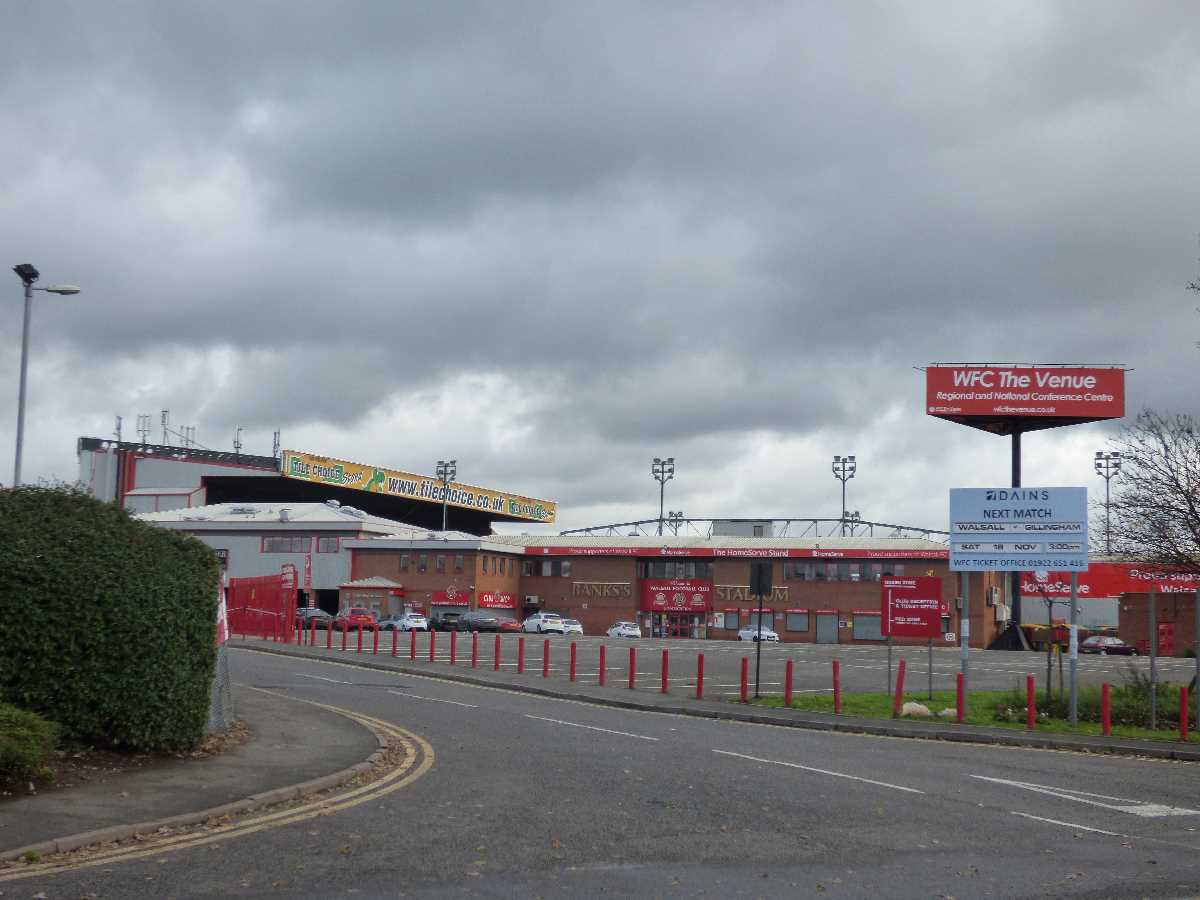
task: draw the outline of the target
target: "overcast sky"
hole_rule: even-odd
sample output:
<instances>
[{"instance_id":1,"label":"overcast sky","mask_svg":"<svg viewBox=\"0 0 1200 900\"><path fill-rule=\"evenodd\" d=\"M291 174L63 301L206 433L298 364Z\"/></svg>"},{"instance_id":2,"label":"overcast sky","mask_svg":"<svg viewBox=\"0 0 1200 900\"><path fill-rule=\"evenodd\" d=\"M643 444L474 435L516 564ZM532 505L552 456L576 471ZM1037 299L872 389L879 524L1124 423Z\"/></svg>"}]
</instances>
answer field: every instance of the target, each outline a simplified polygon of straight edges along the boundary
<instances>
[{"instance_id":1,"label":"overcast sky","mask_svg":"<svg viewBox=\"0 0 1200 900\"><path fill-rule=\"evenodd\" d=\"M422 473L455 456L462 481L559 501L559 529L657 516L653 456L676 457L666 506L696 517L837 517L841 489L829 466L834 453L858 456L846 506L866 519L945 529L949 487L1007 484L1009 441L923 415L923 365L941 360L1128 364L1128 407L1195 413L1200 296L1184 289L1200 272L1200 20L1194 3L597 3L45 2L9 4L0 64L0 241L8 265L32 261L49 282L80 283L79 297L35 294L24 478L77 478L76 437L109 435L119 414L131 439L139 413L194 427L200 444L228 450L240 424L246 452L269 453L275 428L285 446ZM1084 484L1103 494L1091 462L1113 425L1041 431L1024 439L1026 484ZM21 287L9 274L0 333L0 482L11 480L20 345Z\"/></svg>"}]
</instances>

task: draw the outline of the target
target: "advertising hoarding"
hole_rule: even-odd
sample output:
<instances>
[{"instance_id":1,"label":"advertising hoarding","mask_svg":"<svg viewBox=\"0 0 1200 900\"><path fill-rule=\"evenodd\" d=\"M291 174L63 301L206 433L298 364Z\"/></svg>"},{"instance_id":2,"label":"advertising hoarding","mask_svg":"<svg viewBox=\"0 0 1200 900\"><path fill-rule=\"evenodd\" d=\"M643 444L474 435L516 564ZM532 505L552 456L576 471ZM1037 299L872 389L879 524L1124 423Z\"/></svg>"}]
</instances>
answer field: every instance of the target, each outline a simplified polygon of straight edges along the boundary
<instances>
[{"instance_id":1,"label":"advertising hoarding","mask_svg":"<svg viewBox=\"0 0 1200 900\"><path fill-rule=\"evenodd\" d=\"M1098 598L1116 598L1125 593L1138 593L1154 591L1160 594L1190 594L1200 587L1200 573L1166 570L1153 564L1134 563L1092 562L1086 572L1078 572L1077 596L1081 599ZM1023 596L1065 598L1070 596L1070 571L1039 570L1021 572L1021 592Z\"/></svg>"},{"instance_id":2,"label":"advertising hoarding","mask_svg":"<svg viewBox=\"0 0 1200 900\"><path fill-rule=\"evenodd\" d=\"M492 591L485 591L478 594L477 607L481 609L517 609L517 596L510 592Z\"/></svg>"},{"instance_id":3,"label":"advertising hoarding","mask_svg":"<svg viewBox=\"0 0 1200 900\"><path fill-rule=\"evenodd\" d=\"M433 591L431 594L431 604L439 606L468 606L470 601L471 591L467 589L459 589L452 587L442 591Z\"/></svg>"},{"instance_id":4,"label":"advertising hoarding","mask_svg":"<svg viewBox=\"0 0 1200 900\"><path fill-rule=\"evenodd\" d=\"M926 411L929 415L996 432L1024 431L1123 417L1125 404L1124 369L1104 368L962 364L929 366L926 370ZM1011 427L1014 420L1020 420L1019 428Z\"/></svg>"},{"instance_id":5,"label":"advertising hoarding","mask_svg":"<svg viewBox=\"0 0 1200 900\"><path fill-rule=\"evenodd\" d=\"M1026 488L959 488L950 490L950 570L955 571L1003 571L1048 570L1084 571L1088 569L1087 490L1083 487L1030 487Z\"/></svg>"},{"instance_id":6,"label":"advertising hoarding","mask_svg":"<svg viewBox=\"0 0 1200 900\"><path fill-rule=\"evenodd\" d=\"M443 485L436 477L382 468L291 450L283 450L279 474L288 478L440 504L443 499ZM448 486L446 502L448 506L490 512L514 518L543 523L554 523L556 514L556 503L490 489L450 482Z\"/></svg>"},{"instance_id":7,"label":"advertising hoarding","mask_svg":"<svg viewBox=\"0 0 1200 900\"><path fill-rule=\"evenodd\" d=\"M529 547L527 553L548 556L601 556L745 558L879 560L947 560L949 550L936 548L922 549L906 549L828 548L815 549L803 548L726 548L706 546L690 547L637 546L629 545L603 546L562 546Z\"/></svg>"},{"instance_id":8,"label":"advertising hoarding","mask_svg":"<svg viewBox=\"0 0 1200 900\"><path fill-rule=\"evenodd\" d=\"M942 578L922 576L918 577L884 577L881 582L881 634L885 637L907 637L930 638L939 636L942 632L941 618L944 607L942 600Z\"/></svg>"},{"instance_id":9,"label":"advertising hoarding","mask_svg":"<svg viewBox=\"0 0 1200 900\"><path fill-rule=\"evenodd\" d=\"M644 579L641 583L640 607L641 611L664 612L690 612L698 613L712 611L713 585L711 581L696 579Z\"/></svg>"}]
</instances>

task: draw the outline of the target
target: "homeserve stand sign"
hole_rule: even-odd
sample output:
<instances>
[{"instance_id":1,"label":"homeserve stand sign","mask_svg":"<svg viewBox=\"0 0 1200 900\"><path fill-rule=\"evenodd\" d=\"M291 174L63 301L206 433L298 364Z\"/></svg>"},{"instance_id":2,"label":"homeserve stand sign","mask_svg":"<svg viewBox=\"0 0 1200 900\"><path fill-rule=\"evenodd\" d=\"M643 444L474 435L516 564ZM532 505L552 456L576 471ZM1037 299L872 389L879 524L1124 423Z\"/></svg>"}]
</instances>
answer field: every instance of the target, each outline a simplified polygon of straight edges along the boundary
<instances>
[{"instance_id":1,"label":"homeserve stand sign","mask_svg":"<svg viewBox=\"0 0 1200 900\"><path fill-rule=\"evenodd\" d=\"M1088 569L1087 492L1086 487L1016 487L1012 488L959 488L950 490L950 570L960 572L1049 570L1079 572Z\"/></svg>"}]
</instances>

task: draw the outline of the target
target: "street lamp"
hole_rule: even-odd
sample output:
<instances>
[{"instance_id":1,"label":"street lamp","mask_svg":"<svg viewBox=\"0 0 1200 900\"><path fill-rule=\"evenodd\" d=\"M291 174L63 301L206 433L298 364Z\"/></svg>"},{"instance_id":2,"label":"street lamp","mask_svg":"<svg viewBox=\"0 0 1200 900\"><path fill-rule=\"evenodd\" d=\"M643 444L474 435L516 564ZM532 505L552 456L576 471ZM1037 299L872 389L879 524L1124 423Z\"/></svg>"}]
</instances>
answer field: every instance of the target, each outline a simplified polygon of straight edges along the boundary
<instances>
[{"instance_id":1,"label":"street lamp","mask_svg":"<svg viewBox=\"0 0 1200 900\"><path fill-rule=\"evenodd\" d=\"M673 530L674 535L677 536L684 517L683 511L669 511L667 515L669 523Z\"/></svg>"},{"instance_id":2,"label":"street lamp","mask_svg":"<svg viewBox=\"0 0 1200 900\"><path fill-rule=\"evenodd\" d=\"M1107 452L1095 451L1094 470L1105 479L1106 487L1105 512L1106 526L1106 555L1111 555L1110 499L1110 480L1120 474L1122 461L1120 451Z\"/></svg>"},{"instance_id":3,"label":"street lamp","mask_svg":"<svg viewBox=\"0 0 1200 900\"><path fill-rule=\"evenodd\" d=\"M447 529L447 518L448 486L451 481L457 477L456 460L445 461L440 459L437 464L436 474L438 479L442 483L443 503L443 513L442 530L444 533Z\"/></svg>"},{"instance_id":4,"label":"street lamp","mask_svg":"<svg viewBox=\"0 0 1200 900\"><path fill-rule=\"evenodd\" d=\"M856 459L855 455L844 456L834 455L832 465L832 473L842 482L842 503L841 507L843 511L841 529L842 536L845 536L846 512L846 482L855 476L856 468Z\"/></svg>"},{"instance_id":5,"label":"street lamp","mask_svg":"<svg viewBox=\"0 0 1200 900\"><path fill-rule=\"evenodd\" d=\"M19 485L21 476L27 373L27 362L32 302L32 292L36 290L64 295L80 294L80 287L67 284L36 288L32 286L41 275L32 264L24 263L12 267L24 285L24 313L20 370L18 410L13 486Z\"/></svg>"},{"instance_id":6,"label":"street lamp","mask_svg":"<svg viewBox=\"0 0 1200 900\"><path fill-rule=\"evenodd\" d=\"M653 476L660 484L660 513L658 523L658 536L663 535L664 507L664 497L665 483L673 478L675 470L674 458L670 457L665 460L655 457L652 462L651 472Z\"/></svg>"}]
</instances>

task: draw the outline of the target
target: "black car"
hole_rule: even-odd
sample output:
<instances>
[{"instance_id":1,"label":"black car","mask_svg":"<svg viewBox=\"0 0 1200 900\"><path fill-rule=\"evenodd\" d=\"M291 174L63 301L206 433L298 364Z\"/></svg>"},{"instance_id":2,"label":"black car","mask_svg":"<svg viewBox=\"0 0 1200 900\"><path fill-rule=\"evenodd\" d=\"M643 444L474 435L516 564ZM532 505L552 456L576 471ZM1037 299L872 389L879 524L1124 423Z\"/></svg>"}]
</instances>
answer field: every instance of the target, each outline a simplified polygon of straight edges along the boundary
<instances>
[{"instance_id":1,"label":"black car","mask_svg":"<svg viewBox=\"0 0 1200 900\"><path fill-rule=\"evenodd\" d=\"M431 631L460 631L464 630L462 623L464 613L456 612L445 612L436 614L429 620L429 626Z\"/></svg>"},{"instance_id":2,"label":"black car","mask_svg":"<svg viewBox=\"0 0 1200 900\"><path fill-rule=\"evenodd\" d=\"M482 631L499 631L500 623L498 616L494 613L486 610L477 610L465 613L460 620L460 626L463 630L471 632Z\"/></svg>"},{"instance_id":3,"label":"black car","mask_svg":"<svg viewBox=\"0 0 1200 900\"><path fill-rule=\"evenodd\" d=\"M313 607L304 607L296 609L295 624L298 629L307 629L314 626L319 630L327 630L333 618L331 614L319 608Z\"/></svg>"}]
</instances>

